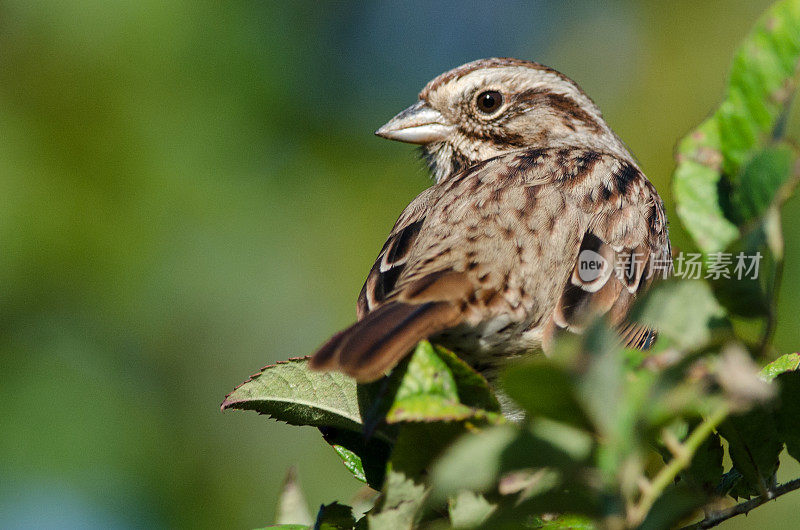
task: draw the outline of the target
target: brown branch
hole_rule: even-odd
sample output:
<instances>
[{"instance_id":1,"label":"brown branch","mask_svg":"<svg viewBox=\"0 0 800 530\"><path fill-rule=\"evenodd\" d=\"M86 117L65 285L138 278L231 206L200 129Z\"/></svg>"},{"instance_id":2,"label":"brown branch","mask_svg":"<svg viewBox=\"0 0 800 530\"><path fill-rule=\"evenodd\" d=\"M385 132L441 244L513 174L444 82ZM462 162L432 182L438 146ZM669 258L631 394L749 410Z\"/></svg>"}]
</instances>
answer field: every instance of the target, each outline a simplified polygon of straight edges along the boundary
<instances>
[{"instance_id":1,"label":"brown branch","mask_svg":"<svg viewBox=\"0 0 800 530\"><path fill-rule=\"evenodd\" d=\"M757 507L780 496L795 490L800 489L800 477L772 489L765 495L759 496L731 507L727 509L710 513L702 520L697 523L684 527L680 530L691 530L706 529L714 527L727 520L735 516L747 513Z\"/></svg>"}]
</instances>

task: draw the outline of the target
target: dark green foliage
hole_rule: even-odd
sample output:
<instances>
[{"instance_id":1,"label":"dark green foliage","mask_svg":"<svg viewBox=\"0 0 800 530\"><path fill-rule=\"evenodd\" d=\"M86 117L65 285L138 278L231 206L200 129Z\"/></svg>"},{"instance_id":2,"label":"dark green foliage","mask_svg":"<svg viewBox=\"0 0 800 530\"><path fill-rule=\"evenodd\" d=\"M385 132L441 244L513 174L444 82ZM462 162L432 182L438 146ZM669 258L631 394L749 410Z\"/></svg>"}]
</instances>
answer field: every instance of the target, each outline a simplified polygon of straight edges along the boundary
<instances>
[{"instance_id":1,"label":"dark green foliage","mask_svg":"<svg viewBox=\"0 0 800 530\"><path fill-rule=\"evenodd\" d=\"M314 526L314 530L347 530L353 528L356 522L352 513L352 509L348 506L334 502L334 503L322 506L319 510Z\"/></svg>"},{"instance_id":2,"label":"dark green foliage","mask_svg":"<svg viewBox=\"0 0 800 530\"><path fill-rule=\"evenodd\" d=\"M567 374L559 367L544 359L538 359L531 363L510 369L506 374L503 387L512 399L530 413L547 417L582 428L590 430L592 426L580 404L577 390ZM531 388L536 389L535 393L531 392Z\"/></svg>"},{"instance_id":3,"label":"dark green foliage","mask_svg":"<svg viewBox=\"0 0 800 530\"><path fill-rule=\"evenodd\" d=\"M777 376L776 381L780 388L779 393L780 405L776 414L776 423L780 439L784 441L787 452L796 460L800 461L800 417L796 409L800 401L800 374L797 370L797 354L793 354L792 364L795 366L791 370Z\"/></svg>"},{"instance_id":4,"label":"dark green foliage","mask_svg":"<svg viewBox=\"0 0 800 530\"><path fill-rule=\"evenodd\" d=\"M677 484L667 488L654 504L647 516L638 529L643 530L656 530L674 527L704 504L706 497L700 495L685 484Z\"/></svg>"},{"instance_id":5,"label":"dark green foliage","mask_svg":"<svg viewBox=\"0 0 800 530\"><path fill-rule=\"evenodd\" d=\"M761 495L774 485L774 476L779 464L778 457L782 449L782 444L779 438L774 418L769 412L760 407L756 407L744 414L731 415L719 428L719 432L728 442L729 454L734 466L742 476L742 480L733 490L736 496L748 498L753 495Z\"/></svg>"},{"instance_id":6,"label":"dark green foliage","mask_svg":"<svg viewBox=\"0 0 800 530\"><path fill-rule=\"evenodd\" d=\"M716 432L704 440L696 452L688 468L683 471L680 476L692 490L695 497L700 494L708 498L716 493L723 478L723 462L724 452L720 436Z\"/></svg>"}]
</instances>

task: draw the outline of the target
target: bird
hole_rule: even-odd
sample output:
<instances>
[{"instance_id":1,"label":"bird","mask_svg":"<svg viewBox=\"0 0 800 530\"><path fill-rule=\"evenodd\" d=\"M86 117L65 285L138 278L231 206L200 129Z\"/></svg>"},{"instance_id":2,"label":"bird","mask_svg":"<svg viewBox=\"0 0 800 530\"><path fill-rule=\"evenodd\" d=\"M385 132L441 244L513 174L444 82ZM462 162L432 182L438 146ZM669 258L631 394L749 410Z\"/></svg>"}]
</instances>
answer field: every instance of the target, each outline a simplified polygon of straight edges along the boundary
<instances>
[{"instance_id":1,"label":"bird","mask_svg":"<svg viewBox=\"0 0 800 530\"><path fill-rule=\"evenodd\" d=\"M418 100L376 131L379 137L418 145L434 180L399 216L368 275L357 301L357 321L325 342L309 360L313 370L342 372L364 383L380 379L412 351L425 338L450 349L481 374L495 374L509 359L552 350L555 333L581 333L591 320L601 315L616 328L622 345L647 350L657 337L657 330L627 319L632 303L658 278L671 271L671 252L664 203L627 148L602 117L600 109L574 81L554 69L535 62L511 58L487 58L467 63L435 77L419 93Z\"/></svg>"}]
</instances>

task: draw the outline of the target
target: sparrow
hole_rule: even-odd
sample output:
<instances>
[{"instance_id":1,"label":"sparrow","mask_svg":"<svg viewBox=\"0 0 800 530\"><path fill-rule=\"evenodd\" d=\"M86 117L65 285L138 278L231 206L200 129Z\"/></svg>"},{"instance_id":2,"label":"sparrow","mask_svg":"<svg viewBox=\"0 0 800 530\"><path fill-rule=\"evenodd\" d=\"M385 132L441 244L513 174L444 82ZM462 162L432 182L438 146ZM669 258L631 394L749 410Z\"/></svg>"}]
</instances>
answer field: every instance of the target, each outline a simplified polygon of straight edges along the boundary
<instances>
[{"instance_id":1,"label":"sparrow","mask_svg":"<svg viewBox=\"0 0 800 530\"><path fill-rule=\"evenodd\" d=\"M654 281L654 263L672 264L668 228L662 200L625 145L603 119L600 109L572 79L540 63L510 58L489 58L468 63L435 77L420 91L418 100L375 132L380 137L419 145L436 182L415 198L400 215L369 273L357 301L358 321L326 342L309 361L314 370L338 370L364 383L380 378L409 353L420 340L429 339L456 352L475 369L488 374L510 358L551 349L556 331L581 332L590 320L602 314L618 330L621 341L628 346L647 350L657 337L655 329L626 320L633 301Z\"/></svg>"}]
</instances>

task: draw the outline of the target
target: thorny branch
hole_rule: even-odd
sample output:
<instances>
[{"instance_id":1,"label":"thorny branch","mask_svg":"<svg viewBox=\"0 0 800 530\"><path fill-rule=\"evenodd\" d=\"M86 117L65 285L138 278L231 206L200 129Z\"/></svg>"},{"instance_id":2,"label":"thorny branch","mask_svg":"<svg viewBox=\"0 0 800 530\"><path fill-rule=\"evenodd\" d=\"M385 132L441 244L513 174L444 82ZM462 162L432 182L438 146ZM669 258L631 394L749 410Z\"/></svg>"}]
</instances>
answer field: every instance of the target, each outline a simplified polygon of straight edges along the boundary
<instances>
[{"instance_id":1,"label":"thorny branch","mask_svg":"<svg viewBox=\"0 0 800 530\"><path fill-rule=\"evenodd\" d=\"M700 521L691 525L683 527L681 530L695 530L712 528L729 519L738 515L745 514L757 507L780 496L795 490L800 489L800 478L798 478L776 487L769 490L766 495L759 496L726 509L719 511L710 513L707 517Z\"/></svg>"}]
</instances>

